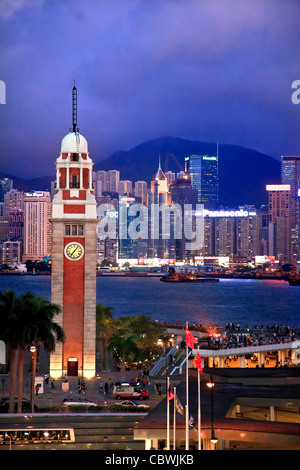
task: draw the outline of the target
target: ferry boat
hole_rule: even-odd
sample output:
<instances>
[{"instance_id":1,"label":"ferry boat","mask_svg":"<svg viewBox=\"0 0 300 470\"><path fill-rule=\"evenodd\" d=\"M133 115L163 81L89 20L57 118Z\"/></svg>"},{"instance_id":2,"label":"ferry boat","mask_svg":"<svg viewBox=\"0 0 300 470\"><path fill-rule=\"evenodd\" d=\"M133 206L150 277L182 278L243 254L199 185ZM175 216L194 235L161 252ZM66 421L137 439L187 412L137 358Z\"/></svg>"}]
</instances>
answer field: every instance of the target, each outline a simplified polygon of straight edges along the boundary
<instances>
[{"instance_id":1,"label":"ferry boat","mask_svg":"<svg viewBox=\"0 0 300 470\"><path fill-rule=\"evenodd\" d=\"M183 282L200 283L207 282L219 282L219 279L213 278L206 278L200 277L192 273L182 274L184 273L177 273L174 268L169 268L169 273L163 276L162 276L160 280L164 282Z\"/></svg>"}]
</instances>

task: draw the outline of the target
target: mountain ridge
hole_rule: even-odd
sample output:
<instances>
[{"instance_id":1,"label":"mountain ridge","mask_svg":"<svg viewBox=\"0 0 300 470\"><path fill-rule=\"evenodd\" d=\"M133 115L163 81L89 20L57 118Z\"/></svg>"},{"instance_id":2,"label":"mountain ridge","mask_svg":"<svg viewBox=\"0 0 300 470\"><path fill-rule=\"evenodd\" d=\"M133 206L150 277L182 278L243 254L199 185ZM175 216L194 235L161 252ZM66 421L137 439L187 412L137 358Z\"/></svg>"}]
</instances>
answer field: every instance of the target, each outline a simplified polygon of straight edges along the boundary
<instances>
[{"instance_id":1,"label":"mountain ridge","mask_svg":"<svg viewBox=\"0 0 300 470\"><path fill-rule=\"evenodd\" d=\"M266 154L241 146L218 143L220 192L220 204L226 206L234 206L246 204L260 205L267 202L266 184L280 184L280 161ZM142 180L150 182L157 169L160 156L163 171L167 169L177 172L184 168L184 157L193 154L204 154L217 155L217 143L196 141L169 136L146 141L127 151L122 150L113 153L107 158L94 165L94 171L113 169L120 169L121 179ZM175 160L169 156L174 154ZM164 167L167 161L168 168ZM181 163L181 168L176 162Z\"/></svg>"},{"instance_id":2,"label":"mountain ridge","mask_svg":"<svg viewBox=\"0 0 300 470\"><path fill-rule=\"evenodd\" d=\"M280 162L273 157L242 146L218 143L219 160L220 204L229 207L235 207L239 205L252 204L258 206L267 202L266 184L280 184ZM142 180L147 182L149 187L150 182L158 167L159 157L161 158L162 169L177 172L184 168L184 157L193 154L204 154L217 155L217 143L196 141L169 136L148 140L137 145L128 150L115 151L106 158L94 163L93 171L116 169L120 171L120 178L124 180L128 179L132 181ZM27 191L34 190L51 190L51 182L55 179L55 175L38 177L30 180L10 175L0 171L0 178L6 177L12 179L16 189Z\"/></svg>"}]
</instances>

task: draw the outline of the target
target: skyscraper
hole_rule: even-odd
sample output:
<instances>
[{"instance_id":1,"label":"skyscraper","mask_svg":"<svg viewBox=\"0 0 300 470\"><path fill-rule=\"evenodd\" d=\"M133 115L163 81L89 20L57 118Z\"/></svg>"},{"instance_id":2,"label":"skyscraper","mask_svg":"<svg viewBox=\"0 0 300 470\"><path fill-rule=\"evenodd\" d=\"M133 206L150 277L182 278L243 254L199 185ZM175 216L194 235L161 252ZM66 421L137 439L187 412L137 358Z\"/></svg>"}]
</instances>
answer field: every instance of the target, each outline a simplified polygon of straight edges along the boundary
<instances>
[{"instance_id":1,"label":"skyscraper","mask_svg":"<svg viewBox=\"0 0 300 470\"><path fill-rule=\"evenodd\" d=\"M300 243L300 211L299 198L298 191L300 187L300 156L285 156L285 155L281 157L281 180L282 184L286 184L290 185L290 190L291 204L290 208L291 224L291 243L292 257L294 260L299 259L299 255L300 251L299 247Z\"/></svg>"},{"instance_id":2,"label":"skyscraper","mask_svg":"<svg viewBox=\"0 0 300 470\"><path fill-rule=\"evenodd\" d=\"M191 179L192 187L198 189L198 202L205 205L203 206L207 209L216 209L219 199L219 189L218 166L218 156L206 155L191 155L185 158L185 160L189 176Z\"/></svg>"},{"instance_id":3,"label":"skyscraper","mask_svg":"<svg viewBox=\"0 0 300 470\"><path fill-rule=\"evenodd\" d=\"M138 198L132 196L120 195L119 199L118 214L118 259L122 264L122 260L143 258L147 255L148 241L148 214L139 210L137 214L134 209L132 215L130 209L139 208ZM136 220L139 216L139 229L135 232L134 227L131 233L130 224Z\"/></svg>"},{"instance_id":4,"label":"skyscraper","mask_svg":"<svg viewBox=\"0 0 300 470\"><path fill-rule=\"evenodd\" d=\"M198 192L196 188L192 188L191 181L187 174L184 174L184 177L178 178L170 183L169 189L170 191L172 204L180 204L182 211L182 221L186 209L186 205L192 206L192 210L195 210L198 200ZM176 260L182 260L185 258L186 244L186 240L184 234L184 227L181 221L181 226L182 237L175 240L176 256ZM191 255L189 252L189 258Z\"/></svg>"},{"instance_id":5,"label":"skyscraper","mask_svg":"<svg viewBox=\"0 0 300 470\"><path fill-rule=\"evenodd\" d=\"M35 261L36 260L42 261L44 257L50 256L51 250L51 226L49 220L51 216L51 197L50 192L38 192L26 193L24 199L24 235L23 258L24 261L29 260Z\"/></svg>"},{"instance_id":6,"label":"skyscraper","mask_svg":"<svg viewBox=\"0 0 300 470\"><path fill-rule=\"evenodd\" d=\"M167 226L162 216L161 212L157 212L155 208L162 207L170 203L170 197L168 181L166 176L161 167L161 162L159 157L159 163L157 172L154 175L151 181L150 193L148 195L149 219L149 233L148 256L151 258L159 258L163 259L169 257L170 245L170 241L167 237L166 232Z\"/></svg>"},{"instance_id":7,"label":"skyscraper","mask_svg":"<svg viewBox=\"0 0 300 470\"><path fill-rule=\"evenodd\" d=\"M164 172L162 171L160 157L159 160L159 164L157 172L156 172L151 181L151 192L153 195L157 191L159 195L167 194L168 192L168 180ZM156 201L157 204L161 201ZM163 201L161 202L165 202L167 201ZM160 195L159 198L161 199Z\"/></svg>"},{"instance_id":8,"label":"skyscraper","mask_svg":"<svg viewBox=\"0 0 300 470\"><path fill-rule=\"evenodd\" d=\"M146 204L147 202L147 182L145 181L137 181L135 182L134 191L135 197L140 198L141 202L141 204Z\"/></svg>"},{"instance_id":9,"label":"skyscraper","mask_svg":"<svg viewBox=\"0 0 300 470\"><path fill-rule=\"evenodd\" d=\"M280 262L290 262L294 260L292 251L291 228L291 188L289 184L281 185L267 185L266 189L267 189L269 196L269 214L270 218L269 223L269 255L275 255Z\"/></svg>"}]
</instances>

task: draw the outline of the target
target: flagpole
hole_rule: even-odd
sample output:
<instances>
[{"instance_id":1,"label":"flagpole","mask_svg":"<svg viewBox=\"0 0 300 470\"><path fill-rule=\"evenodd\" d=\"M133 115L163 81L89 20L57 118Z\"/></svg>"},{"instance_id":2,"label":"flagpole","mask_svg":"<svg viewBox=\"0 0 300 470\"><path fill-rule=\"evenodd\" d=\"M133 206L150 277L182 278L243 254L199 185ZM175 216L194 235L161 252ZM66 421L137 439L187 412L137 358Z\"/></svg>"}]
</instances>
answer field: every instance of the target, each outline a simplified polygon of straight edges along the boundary
<instances>
[{"instance_id":1,"label":"flagpole","mask_svg":"<svg viewBox=\"0 0 300 470\"><path fill-rule=\"evenodd\" d=\"M198 450L201 450L201 412L200 395L200 370L198 367ZM197 349L199 355L199 346L197 346Z\"/></svg>"},{"instance_id":2,"label":"flagpole","mask_svg":"<svg viewBox=\"0 0 300 470\"><path fill-rule=\"evenodd\" d=\"M173 425L173 450L176 450L176 387L174 387L174 408Z\"/></svg>"},{"instance_id":3,"label":"flagpole","mask_svg":"<svg viewBox=\"0 0 300 470\"><path fill-rule=\"evenodd\" d=\"M169 421L170 417L169 415L170 410L169 401L169 377L167 377L167 394L166 392L167 400L167 450L170 450L170 431L169 427L170 427Z\"/></svg>"},{"instance_id":4,"label":"flagpole","mask_svg":"<svg viewBox=\"0 0 300 470\"><path fill-rule=\"evenodd\" d=\"M188 377L188 352L187 337L186 340L186 434L185 439L186 441L185 446L186 450L189 450L189 396ZM186 321L186 333L188 329L188 321Z\"/></svg>"}]
</instances>

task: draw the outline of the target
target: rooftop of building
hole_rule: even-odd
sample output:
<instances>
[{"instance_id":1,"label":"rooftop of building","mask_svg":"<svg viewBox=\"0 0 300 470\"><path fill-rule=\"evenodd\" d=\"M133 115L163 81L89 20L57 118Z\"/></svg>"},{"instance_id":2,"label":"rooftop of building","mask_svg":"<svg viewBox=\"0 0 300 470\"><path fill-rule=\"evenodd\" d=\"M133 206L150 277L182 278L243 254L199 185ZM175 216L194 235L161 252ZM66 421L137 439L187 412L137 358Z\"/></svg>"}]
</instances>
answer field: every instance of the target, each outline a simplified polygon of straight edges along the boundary
<instances>
[{"instance_id":1,"label":"rooftop of building","mask_svg":"<svg viewBox=\"0 0 300 470\"><path fill-rule=\"evenodd\" d=\"M201 376L200 396L201 408L201 430L211 429L211 390L206 386L211 377L214 383L213 414L214 430L226 430L230 431L270 433L274 436L279 435L300 436L300 423L298 417L298 422L287 422L256 419L247 419L242 416L236 416L234 412L235 405L242 405L250 407L262 407L278 406L287 408L292 407L299 409L300 405L299 390L300 368L292 368L288 369L279 369L265 370L261 369L245 370L240 369L230 370L223 369L207 370ZM165 398L137 426L137 430L166 429L167 425L167 398ZM198 390L197 377L189 374L189 413L193 418L197 429L198 401ZM176 388L176 394L185 410L186 403L186 383L183 379ZM176 429L185 429L185 416L176 412ZM282 378L281 385L272 385L271 378ZM269 379L269 385L261 384L259 379L263 376ZM170 426L173 426L173 403L171 399ZM253 377L249 384L242 382L244 376ZM176 382L172 383L175 387Z\"/></svg>"}]
</instances>

